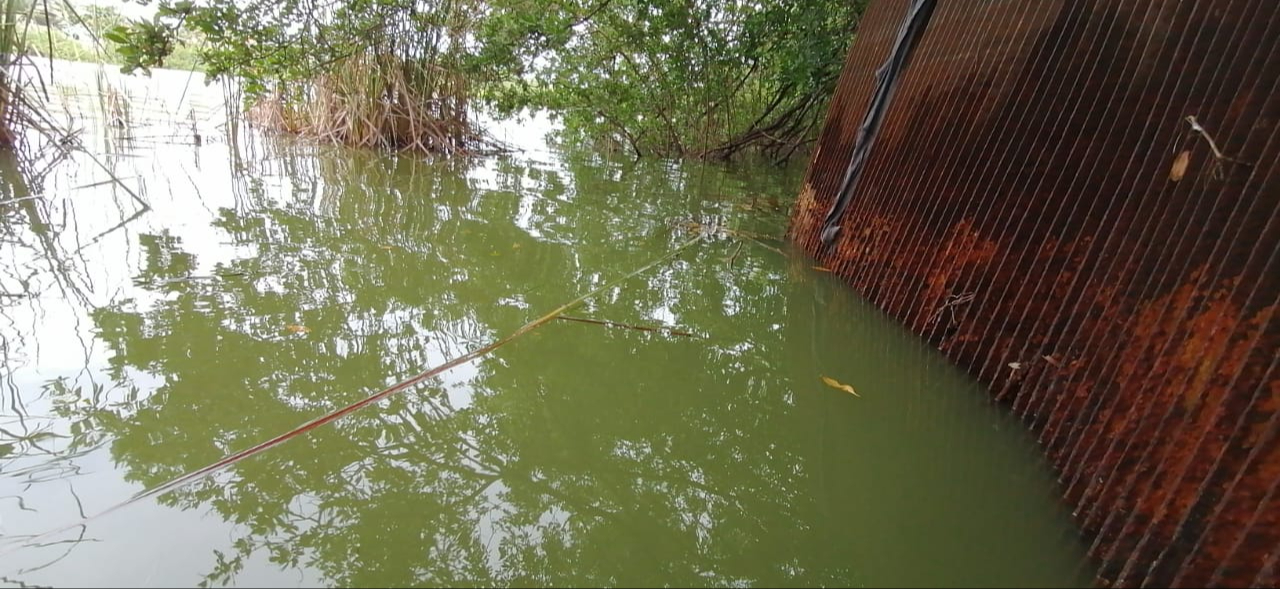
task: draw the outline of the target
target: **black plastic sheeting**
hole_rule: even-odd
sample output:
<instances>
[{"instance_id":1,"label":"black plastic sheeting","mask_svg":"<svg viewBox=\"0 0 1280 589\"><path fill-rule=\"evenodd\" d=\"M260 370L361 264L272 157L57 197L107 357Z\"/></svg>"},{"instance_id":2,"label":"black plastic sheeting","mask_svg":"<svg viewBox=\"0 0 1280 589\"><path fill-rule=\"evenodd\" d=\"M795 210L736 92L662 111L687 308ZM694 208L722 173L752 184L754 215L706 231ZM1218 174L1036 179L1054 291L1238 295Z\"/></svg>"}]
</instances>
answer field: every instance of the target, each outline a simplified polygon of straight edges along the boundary
<instances>
[{"instance_id":1,"label":"black plastic sheeting","mask_svg":"<svg viewBox=\"0 0 1280 589\"><path fill-rule=\"evenodd\" d=\"M830 245L841 229L836 223L848 206L859 177L872 148L899 79L910 63L911 55L927 27L936 5L936 0L914 0L900 28L894 45L887 60L876 72L876 87L869 107L855 142L850 161L836 199L823 224L822 240L825 245Z\"/></svg>"}]
</instances>

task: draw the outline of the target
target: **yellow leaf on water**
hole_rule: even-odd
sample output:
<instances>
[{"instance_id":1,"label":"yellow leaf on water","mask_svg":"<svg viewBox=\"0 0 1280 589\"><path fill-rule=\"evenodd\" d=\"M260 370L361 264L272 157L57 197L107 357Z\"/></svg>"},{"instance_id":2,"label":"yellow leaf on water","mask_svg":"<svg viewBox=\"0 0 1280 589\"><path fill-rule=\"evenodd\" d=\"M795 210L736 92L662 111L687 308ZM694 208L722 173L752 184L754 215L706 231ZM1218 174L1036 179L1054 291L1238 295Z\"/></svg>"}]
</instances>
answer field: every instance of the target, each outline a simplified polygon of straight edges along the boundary
<instances>
[{"instance_id":1,"label":"yellow leaf on water","mask_svg":"<svg viewBox=\"0 0 1280 589\"><path fill-rule=\"evenodd\" d=\"M1189 165L1190 157L1190 150L1184 150L1176 156L1170 171L1169 178L1172 182L1177 182L1181 180L1185 174Z\"/></svg>"},{"instance_id":2,"label":"yellow leaf on water","mask_svg":"<svg viewBox=\"0 0 1280 589\"><path fill-rule=\"evenodd\" d=\"M851 394L857 397L861 397L850 385L841 383L835 379L825 376L821 376L822 381L827 385L831 387Z\"/></svg>"},{"instance_id":3,"label":"yellow leaf on water","mask_svg":"<svg viewBox=\"0 0 1280 589\"><path fill-rule=\"evenodd\" d=\"M301 325L291 324L286 326L286 330L292 333L300 333L304 334L309 332L311 328Z\"/></svg>"}]
</instances>

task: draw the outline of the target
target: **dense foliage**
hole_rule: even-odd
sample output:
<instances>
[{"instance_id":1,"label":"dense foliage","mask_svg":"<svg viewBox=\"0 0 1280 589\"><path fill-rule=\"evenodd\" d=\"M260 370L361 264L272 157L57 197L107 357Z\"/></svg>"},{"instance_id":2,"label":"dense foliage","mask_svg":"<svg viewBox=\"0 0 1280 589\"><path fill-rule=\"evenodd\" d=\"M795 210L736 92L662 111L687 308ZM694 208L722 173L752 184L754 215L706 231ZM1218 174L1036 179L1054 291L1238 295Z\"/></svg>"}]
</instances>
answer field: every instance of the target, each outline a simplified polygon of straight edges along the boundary
<instances>
[{"instance_id":1,"label":"dense foliage","mask_svg":"<svg viewBox=\"0 0 1280 589\"><path fill-rule=\"evenodd\" d=\"M490 17L481 21L481 61L505 65L495 71L520 73L520 83L495 86L494 98L500 107L547 107L563 115L568 131L583 139L620 141L637 155L727 157L747 147L761 147L783 158L811 136L834 86L863 3L822 0L580 0L536 6L526 0L492 0Z\"/></svg>"},{"instance_id":2,"label":"dense foliage","mask_svg":"<svg viewBox=\"0 0 1280 589\"><path fill-rule=\"evenodd\" d=\"M547 109L564 120L564 138L630 151L639 156L726 158L751 148L781 160L801 150L814 136L865 2L832 0L387 0L163 0L154 19L116 27L107 36L118 43L127 69L159 66L172 51L174 34L183 29L198 32L207 43L200 54L208 73L240 76L250 97L261 97L292 88L292 82L313 80L351 59L392 56L423 76L463 76L468 87L460 94L457 85L423 81L414 96L430 102L443 92L451 98L480 99L506 115L526 108ZM391 97L397 88L376 88ZM316 100L311 91L300 100Z\"/></svg>"}]
</instances>

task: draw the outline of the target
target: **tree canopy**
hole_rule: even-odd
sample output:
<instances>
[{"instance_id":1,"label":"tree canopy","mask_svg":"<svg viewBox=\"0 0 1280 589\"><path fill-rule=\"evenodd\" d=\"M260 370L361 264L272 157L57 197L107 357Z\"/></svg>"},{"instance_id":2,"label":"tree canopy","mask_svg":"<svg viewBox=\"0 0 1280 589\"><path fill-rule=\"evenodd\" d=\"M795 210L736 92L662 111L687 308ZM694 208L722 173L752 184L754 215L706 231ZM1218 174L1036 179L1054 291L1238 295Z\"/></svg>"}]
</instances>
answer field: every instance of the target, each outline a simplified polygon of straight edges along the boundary
<instances>
[{"instance_id":1,"label":"tree canopy","mask_svg":"<svg viewBox=\"0 0 1280 589\"><path fill-rule=\"evenodd\" d=\"M172 50L172 37L182 29L199 32L206 42L200 56L208 74L239 76L251 98L265 95L292 81L311 79L349 58L390 55L466 78L469 96L507 115L528 108L549 110L564 122L563 139L634 152L636 156L727 158L745 150L758 150L780 161L799 151L814 137L865 2L830 0L418 0L162 0L153 19L120 25L107 35L118 44L128 70L161 65Z\"/></svg>"}]
</instances>

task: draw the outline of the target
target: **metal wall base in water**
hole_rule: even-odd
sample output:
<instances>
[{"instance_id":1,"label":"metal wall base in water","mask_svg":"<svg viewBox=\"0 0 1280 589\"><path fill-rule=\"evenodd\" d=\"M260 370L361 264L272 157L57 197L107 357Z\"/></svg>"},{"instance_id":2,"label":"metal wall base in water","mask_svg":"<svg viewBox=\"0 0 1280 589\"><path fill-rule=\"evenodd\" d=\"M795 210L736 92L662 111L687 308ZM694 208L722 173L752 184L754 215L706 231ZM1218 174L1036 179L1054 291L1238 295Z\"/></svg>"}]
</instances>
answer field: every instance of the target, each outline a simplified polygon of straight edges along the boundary
<instances>
[{"instance_id":1,"label":"metal wall base in water","mask_svg":"<svg viewBox=\"0 0 1280 589\"><path fill-rule=\"evenodd\" d=\"M906 0L876 0L863 18L793 216L791 237L821 263L973 373L1029 423L1060 475L1062 490L1089 542L1100 585L1276 585L1280 553L1280 381L1277 376L1280 203L1280 3L1269 0L940 2L894 94L833 243L825 247L819 233L844 175L876 81L910 3Z\"/></svg>"}]
</instances>

